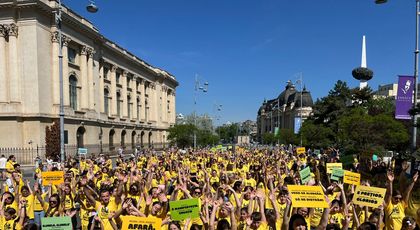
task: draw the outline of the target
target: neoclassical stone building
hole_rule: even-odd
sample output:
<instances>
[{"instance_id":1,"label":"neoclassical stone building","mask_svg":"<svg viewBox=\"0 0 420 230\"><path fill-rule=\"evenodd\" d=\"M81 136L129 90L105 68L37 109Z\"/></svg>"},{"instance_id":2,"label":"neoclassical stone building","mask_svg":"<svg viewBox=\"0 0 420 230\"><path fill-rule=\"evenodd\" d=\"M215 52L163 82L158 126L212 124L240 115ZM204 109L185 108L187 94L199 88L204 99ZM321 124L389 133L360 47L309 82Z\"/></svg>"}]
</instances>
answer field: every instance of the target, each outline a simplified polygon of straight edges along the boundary
<instances>
[{"instance_id":1,"label":"neoclassical stone building","mask_svg":"<svg viewBox=\"0 0 420 230\"><path fill-rule=\"evenodd\" d=\"M305 86L300 93L296 88L289 80L284 90L276 98L269 100L265 100L258 110L257 119L257 139L261 144L263 141L263 135L266 133L274 133L277 126L280 129L290 129L294 130L296 118L300 118L301 115L303 120L307 119L312 114L313 100L309 91L306 90Z\"/></svg>"},{"instance_id":2,"label":"neoclassical stone building","mask_svg":"<svg viewBox=\"0 0 420 230\"><path fill-rule=\"evenodd\" d=\"M94 152L105 151L122 146L128 147L166 144L168 128L175 123L175 94L178 82L172 75L165 71L152 66L118 45L104 37L93 24L64 6L62 16L63 77L65 120L65 137L67 146L89 147ZM29 147L29 145L45 145L45 128L59 119L60 90L59 73L59 41L54 15L57 4L54 0L0 0L0 147Z\"/></svg>"}]
</instances>

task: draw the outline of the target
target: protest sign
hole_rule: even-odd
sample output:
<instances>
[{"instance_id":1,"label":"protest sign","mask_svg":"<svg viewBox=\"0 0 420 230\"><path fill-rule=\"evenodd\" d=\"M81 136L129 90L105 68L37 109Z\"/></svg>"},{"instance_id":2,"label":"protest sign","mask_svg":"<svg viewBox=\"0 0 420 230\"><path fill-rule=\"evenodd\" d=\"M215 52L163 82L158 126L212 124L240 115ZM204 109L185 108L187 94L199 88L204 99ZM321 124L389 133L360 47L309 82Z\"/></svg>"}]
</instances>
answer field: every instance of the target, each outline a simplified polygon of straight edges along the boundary
<instances>
[{"instance_id":1,"label":"protest sign","mask_svg":"<svg viewBox=\"0 0 420 230\"><path fill-rule=\"evenodd\" d=\"M171 219L179 221L184 220L188 218L197 218L199 217L200 207L198 199L188 199L184 200L172 201L169 203L170 209Z\"/></svg>"},{"instance_id":2,"label":"protest sign","mask_svg":"<svg viewBox=\"0 0 420 230\"><path fill-rule=\"evenodd\" d=\"M314 152L314 154L318 156L319 154L320 156L321 152L319 149L315 149Z\"/></svg>"},{"instance_id":3,"label":"protest sign","mask_svg":"<svg viewBox=\"0 0 420 230\"><path fill-rule=\"evenodd\" d=\"M63 183L64 183L64 172L62 171L51 171L47 172L42 172L42 185L45 186L49 185L50 184L55 185L59 185Z\"/></svg>"},{"instance_id":4,"label":"protest sign","mask_svg":"<svg viewBox=\"0 0 420 230\"><path fill-rule=\"evenodd\" d=\"M333 168L332 174L331 175L331 179L336 181L340 181L340 179L342 179L344 175L344 170L336 168Z\"/></svg>"},{"instance_id":5,"label":"protest sign","mask_svg":"<svg viewBox=\"0 0 420 230\"><path fill-rule=\"evenodd\" d=\"M64 217L52 217L42 218L41 221L41 225L42 230L73 230L71 218L67 216Z\"/></svg>"},{"instance_id":6,"label":"protest sign","mask_svg":"<svg viewBox=\"0 0 420 230\"><path fill-rule=\"evenodd\" d=\"M306 152L306 151L305 147L297 147L296 150L297 154L301 154Z\"/></svg>"},{"instance_id":7,"label":"protest sign","mask_svg":"<svg viewBox=\"0 0 420 230\"><path fill-rule=\"evenodd\" d=\"M360 181L361 175L359 173L355 173L350 171L345 170L347 171L344 171L344 176L343 183L355 185L360 185Z\"/></svg>"},{"instance_id":8,"label":"protest sign","mask_svg":"<svg viewBox=\"0 0 420 230\"><path fill-rule=\"evenodd\" d=\"M309 166L304 169L300 171L300 175L302 183L302 184L306 184L311 178L310 172L310 168Z\"/></svg>"},{"instance_id":9,"label":"protest sign","mask_svg":"<svg viewBox=\"0 0 420 230\"><path fill-rule=\"evenodd\" d=\"M326 202L322 188L319 186L305 186L293 185L289 185L287 186L292 199L293 207L298 207L319 208L328 208L328 203Z\"/></svg>"},{"instance_id":10,"label":"protest sign","mask_svg":"<svg viewBox=\"0 0 420 230\"><path fill-rule=\"evenodd\" d=\"M126 216L121 216L122 224L122 230L140 229L155 230L160 230L161 228L162 220L158 218L154 217L146 217Z\"/></svg>"},{"instance_id":11,"label":"protest sign","mask_svg":"<svg viewBox=\"0 0 420 230\"><path fill-rule=\"evenodd\" d=\"M79 155L87 155L87 150L88 152L87 148L78 148L78 151Z\"/></svg>"},{"instance_id":12,"label":"protest sign","mask_svg":"<svg viewBox=\"0 0 420 230\"><path fill-rule=\"evenodd\" d=\"M360 185L356 187L356 190L353 197L353 203L358 205L371 207L374 208L378 208L383 202L385 196L386 190L387 189L382 188L363 186Z\"/></svg>"},{"instance_id":13,"label":"protest sign","mask_svg":"<svg viewBox=\"0 0 420 230\"><path fill-rule=\"evenodd\" d=\"M327 163L326 166L328 175L329 174L331 174L334 168L335 169L342 169L342 163Z\"/></svg>"}]
</instances>

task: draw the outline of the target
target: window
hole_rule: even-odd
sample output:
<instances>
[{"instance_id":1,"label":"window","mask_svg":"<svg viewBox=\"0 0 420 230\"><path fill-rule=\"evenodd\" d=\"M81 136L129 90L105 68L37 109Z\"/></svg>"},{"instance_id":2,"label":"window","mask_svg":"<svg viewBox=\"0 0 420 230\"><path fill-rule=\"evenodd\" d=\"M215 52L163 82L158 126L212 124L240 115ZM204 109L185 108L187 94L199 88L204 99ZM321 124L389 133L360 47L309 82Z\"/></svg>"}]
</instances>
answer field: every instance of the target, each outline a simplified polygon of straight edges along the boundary
<instances>
[{"instance_id":1,"label":"window","mask_svg":"<svg viewBox=\"0 0 420 230\"><path fill-rule=\"evenodd\" d=\"M140 100L141 99L137 98L137 105L136 103L137 109L137 113L136 116L137 114L137 119L140 120Z\"/></svg>"},{"instance_id":2,"label":"window","mask_svg":"<svg viewBox=\"0 0 420 230\"><path fill-rule=\"evenodd\" d=\"M116 75L116 83L119 84L120 82L120 73L117 72Z\"/></svg>"},{"instance_id":3,"label":"window","mask_svg":"<svg viewBox=\"0 0 420 230\"><path fill-rule=\"evenodd\" d=\"M104 89L104 110L105 114L109 115L109 91L106 89Z\"/></svg>"},{"instance_id":4,"label":"window","mask_svg":"<svg viewBox=\"0 0 420 230\"><path fill-rule=\"evenodd\" d=\"M103 75L104 79L108 79L108 77L109 69L107 67L103 67L104 77Z\"/></svg>"},{"instance_id":5,"label":"window","mask_svg":"<svg viewBox=\"0 0 420 230\"><path fill-rule=\"evenodd\" d=\"M131 104L131 99L129 95L127 98L127 108L128 112L127 110L128 114L127 113L129 119L131 116L131 106L130 102Z\"/></svg>"},{"instance_id":6,"label":"window","mask_svg":"<svg viewBox=\"0 0 420 230\"><path fill-rule=\"evenodd\" d=\"M76 64L76 50L72 48L68 47L68 62L75 64Z\"/></svg>"},{"instance_id":7,"label":"window","mask_svg":"<svg viewBox=\"0 0 420 230\"><path fill-rule=\"evenodd\" d=\"M121 108L121 96L119 92L117 92L117 114L119 118L121 113L121 110L120 112Z\"/></svg>"},{"instance_id":8,"label":"window","mask_svg":"<svg viewBox=\"0 0 420 230\"><path fill-rule=\"evenodd\" d=\"M70 106L73 110L77 110L77 78L73 75L71 75L69 79L69 92L70 102Z\"/></svg>"}]
</instances>

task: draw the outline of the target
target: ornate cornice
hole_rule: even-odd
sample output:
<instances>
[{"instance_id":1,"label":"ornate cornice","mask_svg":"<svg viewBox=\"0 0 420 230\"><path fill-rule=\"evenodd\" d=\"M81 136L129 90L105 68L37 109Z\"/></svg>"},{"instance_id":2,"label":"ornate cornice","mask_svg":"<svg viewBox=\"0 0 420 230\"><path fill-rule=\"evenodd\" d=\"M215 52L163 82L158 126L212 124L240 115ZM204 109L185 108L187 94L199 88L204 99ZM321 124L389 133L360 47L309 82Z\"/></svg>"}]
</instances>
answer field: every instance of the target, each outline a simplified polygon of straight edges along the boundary
<instances>
[{"instance_id":1,"label":"ornate cornice","mask_svg":"<svg viewBox=\"0 0 420 230\"><path fill-rule=\"evenodd\" d=\"M12 24L0 24L0 37L4 37L7 38L11 36L17 37L18 35L18 26L14 23L10 23Z\"/></svg>"},{"instance_id":2,"label":"ornate cornice","mask_svg":"<svg viewBox=\"0 0 420 230\"><path fill-rule=\"evenodd\" d=\"M0 25L0 37L6 37L6 31L3 25L1 23Z\"/></svg>"},{"instance_id":3,"label":"ornate cornice","mask_svg":"<svg viewBox=\"0 0 420 230\"><path fill-rule=\"evenodd\" d=\"M111 65L110 71L112 72L116 72L117 68L117 66L115 65Z\"/></svg>"},{"instance_id":4,"label":"ornate cornice","mask_svg":"<svg viewBox=\"0 0 420 230\"><path fill-rule=\"evenodd\" d=\"M81 45L80 53L81 55L85 55L85 57L88 53L88 50L90 48L84 45L82 47Z\"/></svg>"}]
</instances>

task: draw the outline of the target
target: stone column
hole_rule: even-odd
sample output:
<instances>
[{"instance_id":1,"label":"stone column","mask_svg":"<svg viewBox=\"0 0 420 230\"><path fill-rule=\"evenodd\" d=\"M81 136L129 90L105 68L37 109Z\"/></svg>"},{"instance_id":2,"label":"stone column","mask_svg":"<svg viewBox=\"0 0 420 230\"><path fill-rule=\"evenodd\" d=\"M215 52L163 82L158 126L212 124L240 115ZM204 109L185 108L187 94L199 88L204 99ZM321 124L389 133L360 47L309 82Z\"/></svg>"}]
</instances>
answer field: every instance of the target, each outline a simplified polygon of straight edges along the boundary
<instances>
[{"instance_id":1,"label":"stone column","mask_svg":"<svg viewBox=\"0 0 420 230\"><path fill-rule=\"evenodd\" d=\"M171 115L170 113L171 119L171 123L175 123L176 121L176 93L174 89L171 94L171 99L170 103L171 109Z\"/></svg>"},{"instance_id":2,"label":"stone column","mask_svg":"<svg viewBox=\"0 0 420 230\"><path fill-rule=\"evenodd\" d=\"M148 93L149 97L149 104L148 102L149 110L149 121L157 121L156 116L156 112L158 105L158 103L156 99L156 84L155 82L151 82L149 85Z\"/></svg>"},{"instance_id":3,"label":"stone column","mask_svg":"<svg viewBox=\"0 0 420 230\"><path fill-rule=\"evenodd\" d=\"M111 116L117 116L117 94L116 77L116 73L117 67L114 65L112 65L110 70L111 72L110 76L111 82L111 91L110 93L112 100L110 104L111 106Z\"/></svg>"},{"instance_id":4,"label":"stone column","mask_svg":"<svg viewBox=\"0 0 420 230\"><path fill-rule=\"evenodd\" d=\"M161 87L162 103L161 108L162 106L161 112L162 110L162 122L168 122L168 116L167 101L167 97L168 87L166 85L162 85Z\"/></svg>"},{"instance_id":5,"label":"stone column","mask_svg":"<svg viewBox=\"0 0 420 230\"><path fill-rule=\"evenodd\" d=\"M104 64L103 60L100 60L99 69L99 88L98 86L99 94L99 100L98 100L100 103L99 109L101 113L103 113L105 112L104 101L104 77L105 79L104 72Z\"/></svg>"},{"instance_id":6,"label":"stone column","mask_svg":"<svg viewBox=\"0 0 420 230\"><path fill-rule=\"evenodd\" d=\"M13 24L7 25L7 26L9 33L8 32L9 40L9 54L8 59L9 63L9 67L10 99L11 102L19 102L21 101L20 94L20 79L18 69L17 39L18 33L18 28L16 24L12 23Z\"/></svg>"},{"instance_id":7,"label":"stone column","mask_svg":"<svg viewBox=\"0 0 420 230\"><path fill-rule=\"evenodd\" d=\"M145 95L146 93L144 89L144 81L143 79L139 79L139 86L138 86L140 94L140 110L138 120L141 121L145 119Z\"/></svg>"},{"instance_id":8,"label":"stone column","mask_svg":"<svg viewBox=\"0 0 420 230\"><path fill-rule=\"evenodd\" d=\"M58 58L59 51L59 41L58 32L54 32L52 35L52 73L51 77L52 77L51 81L52 87L52 99L53 105L59 105L59 56Z\"/></svg>"},{"instance_id":9,"label":"stone column","mask_svg":"<svg viewBox=\"0 0 420 230\"><path fill-rule=\"evenodd\" d=\"M5 37L7 32L4 27L0 23L0 103L9 101L8 100L8 90L7 85L6 66L6 57L5 46L6 42L5 41Z\"/></svg>"},{"instance_id":10,"label":"stone column","mask_svg":"<svg viewBox=\"0 0 420 230\"><path fill-rule=\"evenodd\" d=\"M132 118L133 120L137 120L138 119L137 114L137 91L136 86L137 81L135 76L133 76L133 78L131 82L132 96L132 101L133 105L132 108Z\"/></svg>"},{"instance_id":11,"label":"stone column","mask_svg":"<svg viewBox=\"0 0 420 230\"><path fill-rule=\"evenodd\" d=\"M62 55L63 53L63 96L64 106L70 106L69 84L69 77L68 56L68 44L71 40L72 39L64 35L63 38L62 42L63 46Z\"/></svg>"},{"instance_id":12,"label":"stone column","mask_svg":"<svg viewBox=\"0 0 420 230\"><path fill-rule=\"evenodd\" d=\"M81 93L81 109L83 109L87 110L89 107L89 83L87 73L87 62L88 48L87 46L83 46L82 45L80 55L81 53L80 62L80 72L81 88L82 86Z\"/></svg>"},{"instance_id":13,"label":"stone column","mask_svg":"<svg viewBox=\"0 0 420 230\"><path fill-rule=\"evenodd\" d=\"M122 110L121 117L126 118L127 118L128 114L127 97L127 76L128 72L124 70L121 76L121 80L122 88L121 92L122 106Z\"/></svg>"},{"instance_id":14,"label":"stone column","mask_svg":"<svg viewBox=\"0 0 420 230\"><path fill-rule=\"evenodd\" d=\"M89 109L94 110L95 110L95 106L94 95L95 91L94 87L93 74L93 57L94 53L95 53L93 48L88 48L87 53L87 72L88 86L89 104Z\"/></svg>"}]
</instances>

